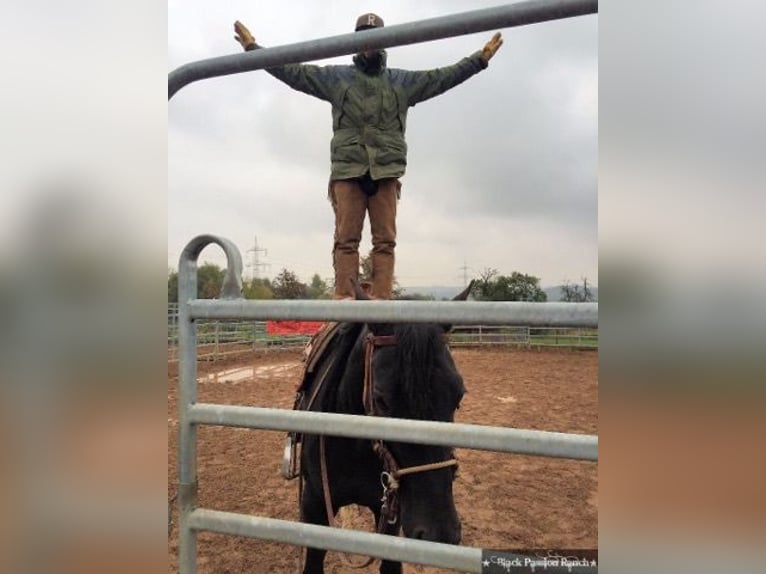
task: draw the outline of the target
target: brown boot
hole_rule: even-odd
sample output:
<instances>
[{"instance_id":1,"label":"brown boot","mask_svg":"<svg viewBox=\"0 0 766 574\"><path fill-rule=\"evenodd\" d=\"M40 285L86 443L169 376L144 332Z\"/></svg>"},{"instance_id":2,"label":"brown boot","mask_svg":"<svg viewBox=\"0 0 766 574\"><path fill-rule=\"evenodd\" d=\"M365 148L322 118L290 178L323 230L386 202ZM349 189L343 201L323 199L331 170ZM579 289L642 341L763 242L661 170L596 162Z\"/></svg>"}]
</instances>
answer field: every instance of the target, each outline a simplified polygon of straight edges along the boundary
<instances>
[{"instance_id":1,"label":"brown boot","mask_svg":"<svg viewBox=\"0 0 766 574\"><path fill-rule=\"evenodd\" d=\"M358 279L359 258L358 253L351 254L335 250L334 257L335 281L333 299L355 299L355 294L353 281Z\"/></svg>"},{"instance_id":2,"label":"brown boot","mask_svg":"<svg viewBox=\"0 0 766 574\"><path fill-rule=\"evenodd\" d=\"M392 299L394 271L394 254L390 253L373 251L372 257L373 277L372 297L378 299Z\"/></svg>"},{"instance_id":3,"label":"brown boot","mask_svg":"<svg viewBox=\"0 0 766 574\"><path fill-rule=\"evenodd\" d=\"M374 298L383 299L392 299L396 238L396 220L397 202L400 185L397 179L385 179L380 181L377 193L370 198L368 207L369 213L373 247L372 254L373 286L372 293Z\"/></svg>"}]
</instances>

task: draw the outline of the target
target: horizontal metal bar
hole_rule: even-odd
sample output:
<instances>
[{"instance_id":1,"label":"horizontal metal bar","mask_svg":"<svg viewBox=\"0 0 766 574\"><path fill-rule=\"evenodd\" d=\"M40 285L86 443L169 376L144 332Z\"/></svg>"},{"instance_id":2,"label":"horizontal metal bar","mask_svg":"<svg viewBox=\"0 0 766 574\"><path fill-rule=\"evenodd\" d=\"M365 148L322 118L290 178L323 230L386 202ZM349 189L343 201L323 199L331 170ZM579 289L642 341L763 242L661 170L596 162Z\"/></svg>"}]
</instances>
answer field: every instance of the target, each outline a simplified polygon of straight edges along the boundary
<instances>
[{"instance_id":1,"label":"horizontal metal bar","mask_svg":"<svg viewBox=\"0 0 766 574\"><path fill-rule=\"evenodd\" d=\"M206 509L197 509L189 514L188 525L190 529L211 531L231 535L255 538L293 545L327 549L335 551L372 556L378 558L451 569L463 572L480 574L482 570L482 550L478 548L445 544L372 533L348 529L344 529ZM589 567L547 565L543 571L547 574L597 574L597 568ZM503 558L518 557L523 564L525 556L504 552Z\"/></svg>"},{"instance_id":2,"label":"horizontal metal bar","mask_svg":"<svg viewBox=\"0 0 766 574\"><path fill-rule=\"evenodd\" d=\"M409 23L352 33L276 47L212 58L186 64L172 71L168 77L168 100L184 86L198 80L246 72L285 64L326 58L355 53L364 49L377 49L423 42L486 31L519 26L596 13L598 9L598 0L532 0L528 1L482 9Z\"/></svg>"},{"instance_id":3,"label":"horizontal metal bar","mask_svg":"<svg viewBox=\"0 0 766 574\"><path fill-rule=\"evenodd\" d=\"M588 327L598 327L598 303L551 303L464 301L415 301L291 300L208 300L196 299L188 302L190 317L196 319L219 319L341 321L399 323L410 322L434 322L457 325L477 322L489 325L506 325Z\"/></svg>"},{"instance_id":4,"label":"horizontal metal bar","mask_svg":"<svg viewBox=\"0 0 766 574\"><path fill-rule=\"evenodd\" d=\"M314 412L296 411L280 409L198 403L190 406L189 419L191 423L330 435L436 445L550 457L598 461L598 436L468 424L439 422Z\"/></svg>"},{"instance_id":5,"label":"horizontal metal bar","mask_svg":"<svg viewBox=\"0 0 766 574\"><path fill-rule=\"evenodd\" d=\"M197 509L190 513L188 523L190 528L197 530L206 530L233 535L251 537L294 545L305 546L366 555L413 563L456 569L460 571L481 573L481 550L472 548L370 533L354 530L299 523L276 519L204 509Z\"/></svg>"}]
</instances>

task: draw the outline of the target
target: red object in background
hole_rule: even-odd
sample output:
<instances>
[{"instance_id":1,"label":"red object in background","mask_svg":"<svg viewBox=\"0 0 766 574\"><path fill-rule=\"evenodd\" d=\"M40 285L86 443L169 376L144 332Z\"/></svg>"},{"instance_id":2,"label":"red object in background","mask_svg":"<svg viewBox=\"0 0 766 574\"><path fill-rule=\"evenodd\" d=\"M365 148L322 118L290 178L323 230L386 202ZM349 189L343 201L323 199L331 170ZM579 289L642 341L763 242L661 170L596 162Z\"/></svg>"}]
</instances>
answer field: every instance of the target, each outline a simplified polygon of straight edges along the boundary
<instances>
[{"instance_id":1,"label":"red object in background","mask_svg":"<svg viewBox=\"0 0 766 574\"><path fill-rule=\"evenodd\" d=\"M267 335L314 335L324 324L323 322L303 321L267 321L266 328Z\"/></svg>"}]
</instances>

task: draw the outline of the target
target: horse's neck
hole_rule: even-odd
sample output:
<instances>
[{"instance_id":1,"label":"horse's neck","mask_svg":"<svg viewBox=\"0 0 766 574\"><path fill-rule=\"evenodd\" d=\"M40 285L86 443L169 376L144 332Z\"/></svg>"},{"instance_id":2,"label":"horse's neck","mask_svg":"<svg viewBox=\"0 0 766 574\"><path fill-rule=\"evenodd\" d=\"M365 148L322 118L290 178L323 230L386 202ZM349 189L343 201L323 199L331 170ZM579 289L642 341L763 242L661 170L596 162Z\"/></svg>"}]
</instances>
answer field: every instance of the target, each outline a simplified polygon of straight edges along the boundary
<instances>
[{"instance_id":1,"label":"horse's neck","mask_svg":"<svg viewBox=\"0 0 766 574\"><path fill-rule=\"evenodd\" d=\"M350 414L363 413L361 394L363 381L364 365L363 361L364 355L363 338L364 330L360 324L346 323L339 326L337 334L321 359L313 383L321 387L315 388L316 399L313 403L313 410Z\"/></svg>"},{"instance_id":2,"label":"horse's neck","mask_svg":"<svg viewBox=\"0 0 766 574\"><path fill-rule=\"evenodd\" d=\"M362 401L364 378L364 346L363 342L365 331L361 331L347 357L341 378L339 382L335 399L335 403L331 408L336 412L347 414L364 414L364 409Z\"/></svg>"}]
</instances>

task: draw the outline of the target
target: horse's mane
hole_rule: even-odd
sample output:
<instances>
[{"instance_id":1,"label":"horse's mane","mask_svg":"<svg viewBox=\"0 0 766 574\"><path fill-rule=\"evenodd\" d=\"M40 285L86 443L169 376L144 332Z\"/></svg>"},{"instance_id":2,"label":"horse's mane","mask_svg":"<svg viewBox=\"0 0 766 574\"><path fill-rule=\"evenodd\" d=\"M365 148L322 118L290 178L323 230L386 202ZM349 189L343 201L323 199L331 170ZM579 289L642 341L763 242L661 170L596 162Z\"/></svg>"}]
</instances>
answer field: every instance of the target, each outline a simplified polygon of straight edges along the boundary
<instances>
[{"instance_id":1,"label":"horse's mane","mask_svg":"<svg viewBox=\"0 0 766 574\"><path fill-rule=\"evenodd\" d=\"M443 327L431 324L396 324L391 327L398 343L394 347L394 365L398 373L398 381L402 400L413 417L426 420L433 418L434 394L441 391L435 387L434 367L437 363L436 353L442 347ZM315 376L315 381L324 380L323 386L314 405L319 409L362 414L361 405L364 352L364 336L367 331L359 323L347 323L342 326L333 342L332 348L323 358ZM354 383L340 391L340 383L350 372Z\"/></svg>"},{"instance_id":2,"label":"horse's mane","mask_svg":"<svg viewBox=\"0 0 766 574\"><path fill-rule=\"evenodd\" d=\"M393 329L397 339L396 352L396 358L402 392L402 397L406 402L412 415L419 419L429 419L433 417L434 393L438 391L434 387L433 367L436 363L435 355L442 343L443 329L437 325L423 324L399 324Z\"/></svg>"}]
</instances>

